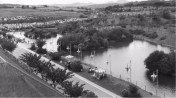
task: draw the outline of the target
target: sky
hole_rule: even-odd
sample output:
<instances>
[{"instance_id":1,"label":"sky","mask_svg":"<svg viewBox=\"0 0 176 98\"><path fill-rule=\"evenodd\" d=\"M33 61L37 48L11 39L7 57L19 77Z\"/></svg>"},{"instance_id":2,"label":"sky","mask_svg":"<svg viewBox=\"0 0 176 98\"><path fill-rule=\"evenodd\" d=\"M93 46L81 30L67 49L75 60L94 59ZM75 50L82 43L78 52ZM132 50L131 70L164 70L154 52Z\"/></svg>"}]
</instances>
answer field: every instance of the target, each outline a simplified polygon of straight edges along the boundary
<instances>
[{"instance_id":1,"label":"sky","mask_svg":"<svg viewBox=\"0 0 176 98\"><path fill-rule=\"evenodd\" d=\"M49 4L65 4L80 3L91 3L100 4L109 2L116 1L114 2L119 1L117 0L0 0L1 5L3 3L18 4L34 5L38 5ZM128 1L145 1L143 0L125 0ZM122 0L118 0L120 1L122 1Z\"/></svg>"}]
</instances>

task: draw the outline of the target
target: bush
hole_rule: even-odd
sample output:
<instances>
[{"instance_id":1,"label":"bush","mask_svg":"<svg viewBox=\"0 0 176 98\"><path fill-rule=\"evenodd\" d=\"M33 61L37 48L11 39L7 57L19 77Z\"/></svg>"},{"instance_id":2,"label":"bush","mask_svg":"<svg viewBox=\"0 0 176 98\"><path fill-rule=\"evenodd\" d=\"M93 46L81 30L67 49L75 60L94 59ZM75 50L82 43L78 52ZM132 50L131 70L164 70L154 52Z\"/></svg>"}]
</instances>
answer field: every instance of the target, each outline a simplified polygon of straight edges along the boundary
<instances>
[{"instance_id":1,"label":"bush","mask_svg":"<svg viewBox=\"0 0 176 98\"><path fill-rule=\"evenodd\" d=\"M129 29L130 33L137 35L140 35L145 33L145 31L141 30L130 30Z\"/></svg>"},{"instance_id":2,"label":"bush","mask_svg":"<svg viewBox=\"0 0 176 98\"><path fill-rule=\"evenodd\" d=\"M1 44L2 48L7 50L11 52L16 48L16 44L15 43L11 41L3 40L3 42Z\"/></svg>"},{"instance_id":3,"label":"bush","mask_svg":"<svg viewBox=\"0 0 176 98\"><path fill-rule=\"evenodd\" d=\"M12 39L13 37L13 35L7 35L8 40L9 39Z\"/></svg>"},{"instance_id":4,"label":"bush","mask_svg":"<svg viewBox=\"0 0 176 98\"><path fill-rule=\"evenodd\" d=\"M137 87L133 85L129 85L129 92L133 94L136 94L138 92L138 88Z\"/></svg>"},{"instance_id":5,"label":"bush","mask_svg":"<svg viewBox=\"0 0 176 98\"><path fill-rule=\"evenodd\" d=\"M36 48L35 44L31 44L33 45L29 48L32 50L36 50Z\"/></svg>"},{"instance_id":6,"label":"bush","mask_svg":"<svg viewBox=\"0 0 176 98\"><path fill-rule=\"evenodd\" d=\"M62 55L65 53L62 52L54 52L49 54L52 60L60 60Z\"/></svg>"},{"instance_id":7,"label":"bush","mask_svg":"<svg viewBox=\"0 0 176 98\"><path fill-rule=\"evenodd\" d=\"M125 97L141 97L141 96L138 92L138 88L134 85L129 85L128 88L128 90L124 90L122 93L122 96Z\"/></svg>"},{"instance_id":8,"label":"bush","mask_svg":"<svg viewBox=\"0 0 176 98\"><path fill-rule=\"evenodd\" d=\"M38 48L42 48L46 43L46 42L42 40L38 40L37 39L36 44Z\"/></svg>"},{"instance_id":9,"label":"bush","mask_svg":"<svg viewBox=\"0 0 176 98\"><path fill-rule=\"evenodd\" d=\"M89 97L87 98L98 98L98 97L95 93L88 90L87 90L83 91L83 92L81 97L85 98Z\"/></svg>"},{"instance_id":10,"label":"bush","mask_svg":"<svg viewBox=\"0 0 176 98\"><path fill-rule=\"evenodd\" d=\"M151 34L144 33L143 35L150 38L154 39L158 37L158 35L155 31L154 33L149 33Z\"/></svg>"},{"instance_id":11,"label":"bush","mask_svg":"<svg viewBox=\"0 0 176 98\"><path fill-rule=\"evenodd\" d=\"M70 66L71 70L75 72L81 72L83 68L80 61L75 61L71 63Z\"/></svg>"},{"instance_id":12,"label":"bush","mask_svg":"<svg viewBox=\"0 0 176 98\"><path fill-rule=\"evenodd\" d=\"M165 40L166 38L166 36L164 36L159 39L161 40Z\"/></svg>"},{"instance_id":13,"label":"bush","mask_svg":"<svg viewBox=\"0 0 176 98\"><path fill-rule=\"evenodd\" d=\"M73 85L73 81L65 81L60 85L62 85L64 93L68 95L70 96L68 97L74 97L72 98L79 97L80 97L82 93L84 90L84 85L86 84L79 84L79 82L77 82L74 84Z\"/></svg>"},{"instance_id":14,"label":"bush","mask_svg":"<svg viewBox=\"0 0 176 98\"><path fill-rule=\"evenodd\" d=\"M46 54L47 52L47 50L42 48L38 48L36 52L39 54Z\"/></svg>"}]
</instances>

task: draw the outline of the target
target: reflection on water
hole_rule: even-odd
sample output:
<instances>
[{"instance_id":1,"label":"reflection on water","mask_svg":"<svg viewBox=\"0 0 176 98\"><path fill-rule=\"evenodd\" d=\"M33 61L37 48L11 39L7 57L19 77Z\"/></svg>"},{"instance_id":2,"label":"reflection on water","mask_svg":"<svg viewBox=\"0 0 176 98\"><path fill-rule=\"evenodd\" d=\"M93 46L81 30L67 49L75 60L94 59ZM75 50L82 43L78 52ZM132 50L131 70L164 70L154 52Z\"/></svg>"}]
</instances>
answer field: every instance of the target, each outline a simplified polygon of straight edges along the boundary
<instances>
[{"instance_id":1,"label":"reflection on water","mask_svg":"<svg viewBox=\"0 0 176 98\"><path fill-rule=\"evenodd\" d=\"M110 66L105 62L108 60L112 62L111 63L112 75L118 78L119 78L120 75L123 79L128 80L126 79L130 77L130 74L126 72L127 63L129 66L131 60L132 77L132 81L135 85L137 82L137 85L144 89L146 85L146 90L152 92L154 95L156 91L156 88L158 91L159 96L163 97L164 96L163 94L165 93L165 96L168 97L174 97L175 95L175 77L171 77L160 75L159 76L159 87L157 88L155 83L155 82L152 81L150 77L151 73L145 68L144 61L149 55L151 53L156 50L165 51L163 52L169 53L170 51L168 48L157 45L151 44L147 42L143 41L135 40L133 42L129 43L118 43L112 44L112 46L107 49L102 49L96 50L95 61L91 58L90 59L90 55L92 51L83 52L83 61L89 64L95 65L96 67L105 69L109 74ZM43 47L50 51L57 51L57 39L62 36L60 35L58 35L58 36L54 38L48 39L46 41L47 44ZM25 38L25 40L31 42L36 41L24 37L24 35L23 34L17 35L20 33L15 33L16 37L18 37ZM19 55L22 51L19 50L21 49L16 49L14 52L14 54ZM110 60L109 55L111 55L111 60ZM72 54L78 55L76 53L76 52Z\"/></svg>"}]
</instances>

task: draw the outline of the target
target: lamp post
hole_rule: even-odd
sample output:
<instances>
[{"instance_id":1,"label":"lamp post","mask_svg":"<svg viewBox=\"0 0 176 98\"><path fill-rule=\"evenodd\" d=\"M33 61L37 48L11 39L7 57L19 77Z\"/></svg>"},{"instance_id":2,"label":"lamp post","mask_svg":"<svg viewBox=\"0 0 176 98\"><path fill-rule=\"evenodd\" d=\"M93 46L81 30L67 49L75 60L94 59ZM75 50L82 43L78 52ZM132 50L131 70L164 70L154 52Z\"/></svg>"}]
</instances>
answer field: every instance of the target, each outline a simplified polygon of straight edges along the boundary
<instances>
[{"instance_id":1,"label":"lamp post","mask_svg":"<svg viewBox=\"0 0 176 98\"><path fill-rule=\"evenodd\" d=\"M77 54L78 52L78 57L81 52L81 48L78 47ZM80 62L81 60L81 55L80 57Z\"/></svg>"},{"instance_id":2,"label":"lamp post","mask_svg":"<svg viewBox=\"0 0 176 98\"><path fill-rule=\"evenodd\" d=\"M156 75L153 71L153 75L152 73L151 78L152 78L154 83L155 80L156 78L156 86L157 84L156 92L156 97L157 95L158 82L158 68L156 71Z\"/></svg>"},{"instance_id":3,"label":"lamp post","mask_svg":"<svg viewBox=\"0 0 176 98\"><path fill-rule=\"evenodd\" d=\"M125 68L128 74L128 71L130 71L130 83L131 81L131 59L130 61L130 65L129 67L127 63L127 67Z\"/></svg>"},{"instance_id":4,"label":"lamp post","mask_svg":"<svg viewBox=\"0 0 176 98\"><path fill-rule=\"evenodd\" d=\"M130 62L130 82L132 81L131 78L132 80L131 71L132 71L131 64L131 59Z\"/></svg>"},{"instance_id":5,"label":"lamp post","mask_svg":"<svg viewBox=\"0 0 176 98\"><path fill-rule=\"evenodd\" d=\"M109 64L110 72L110 79L112 82L112 77L111 64L111 55L109 55L109 60L106 61L108 67Z\"/></svg>"},{"instance_id":6,"label":"lamp post","mask_svg":"<svg viewBox=\"0 0 176 98\"><path fill-rule=\"evenodd\" d=\"M60 40L57 44L59 48L60 52L61 50L61 42Z\"/></svg>"},{"instance_id":7,"label":"lamp post","mask_svg":"<svg viewBox=\"0 0 176 98\"><path fill-rule=\"evenodd\" d=\"M127 72L127 74L130 69L130 66L129 68L127 63L127 67L125 68ZM129 79L129 78L128 77L128 79Z\"/></svg>"},{"instance_id":8,"label":"lamp post","mask_svg":"<svg viewBox=\"0 0 176 98\"><path fill-rule=\"evenodd\" d=\"M92 52L91 53L90 57L92 58L94 63L93 65L95 68L95 50Z\"/></svg>"},{"instance_id":9,"label":"lamp post","mask_svg":"<svg viewBox=\"0 0 176 98\"><path fill-rule=\"evenodd\" d=\"M70 56L71 54L71 42L70 44L70 48L68 45L66 49L70 52Z\"/></svg>"}]
</instances>

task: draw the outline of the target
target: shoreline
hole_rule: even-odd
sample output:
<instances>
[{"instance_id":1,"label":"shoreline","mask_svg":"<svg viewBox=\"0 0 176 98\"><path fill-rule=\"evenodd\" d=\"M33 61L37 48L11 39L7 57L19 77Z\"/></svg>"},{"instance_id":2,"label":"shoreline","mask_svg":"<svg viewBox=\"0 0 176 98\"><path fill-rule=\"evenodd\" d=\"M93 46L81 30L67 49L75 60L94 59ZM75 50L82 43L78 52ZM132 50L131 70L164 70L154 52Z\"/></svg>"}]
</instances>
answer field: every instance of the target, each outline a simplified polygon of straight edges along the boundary
<instances>
[{"instance_id":1,"label":"shoreline","mask_svg":"<svg viewBox=\"0 0 176 98\"><path fill-rule=\"evenodd\" d=\"M133 39L135 40L139 40L144 41L157 45L161 45L162 47L166 47L170 49L171 50L176 50L176 47L171 45L165 44L164 45L161 41L159 42L153 40L145 37L143 35L142 37L133 35Z\"/></svg>"}]
</instances>

